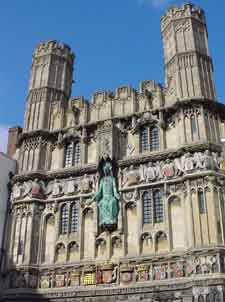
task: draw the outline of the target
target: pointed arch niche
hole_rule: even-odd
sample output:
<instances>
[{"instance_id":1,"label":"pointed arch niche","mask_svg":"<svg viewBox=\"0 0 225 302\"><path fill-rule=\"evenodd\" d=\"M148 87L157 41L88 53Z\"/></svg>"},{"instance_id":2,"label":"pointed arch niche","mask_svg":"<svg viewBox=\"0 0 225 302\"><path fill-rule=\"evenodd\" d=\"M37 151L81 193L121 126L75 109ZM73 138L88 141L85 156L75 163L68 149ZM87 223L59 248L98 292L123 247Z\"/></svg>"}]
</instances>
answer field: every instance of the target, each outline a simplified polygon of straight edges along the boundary
<instances>
[{"instance_id":1,"label":"pointed arch niche","mask_svg":"<svg viewBox=\"0 0 225 302\"><path fill-rule=\"evenodd\" d=\"M184 208L181 200L179 196L178 196L173 195L168 201L169 211L170 231L171 237L172 249L181 249L185 248L186 244L186 230L185 221Z\"/></svg>"},{"instance_id":2,"label":"pointed arch niche","mask_svg":"<svg viewBox=\"0 0 225 302\"><path fill-rule=\"evenodd\" d=\"M139 252L139 232L138 217L137 208L135 203L130 203L126 205L126 232L127 250L127 254L130 256L134 256L138 254Z\"/></svg>"},{"instance_id":3,"label":"pointed arch niche","mask_svg":"<svg viewBox=\"0 0 225 302\"><path fill-rule=\"evenodd\" d=\"M95 234L94 229L95 231L94 217L94 213L92 208L85 208L83 212L83 216L82 223L83 224L82 241L83 248L82 249L82 258L86 258L84 259L90 258L94 258L95 256Z\"/></svg>"},{"instance_id":4,"label":"pointed arch niche","mask_svg":"<svg viewBox=\"0 0 225 302\"><path fill-rule=\"evenodd\" d=\"M54 215L50 214L51 215L46 216L45 220L43 237L42 254L42 262L47 263L53 263L54 261L54 256L55 246L54 248L55 240L55 219Z\"/></svg>"}]
</instances>

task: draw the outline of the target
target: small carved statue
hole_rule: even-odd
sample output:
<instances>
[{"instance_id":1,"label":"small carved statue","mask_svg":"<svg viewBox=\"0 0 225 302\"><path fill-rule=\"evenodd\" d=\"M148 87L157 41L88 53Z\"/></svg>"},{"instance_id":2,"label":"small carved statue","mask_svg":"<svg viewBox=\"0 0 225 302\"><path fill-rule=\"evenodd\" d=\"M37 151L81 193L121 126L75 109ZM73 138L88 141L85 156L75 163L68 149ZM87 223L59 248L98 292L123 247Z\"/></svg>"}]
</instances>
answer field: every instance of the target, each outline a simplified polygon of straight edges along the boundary
<instances>
[{"instance_id":1,"label":"small carved statue","mask_svg":"<svg viewBox=\"0 0 225 302\"><path fill-rule=\"evenodd\" d=\"M111 155L111 148L112 148L110 143L109 138L105 137L104 136L103 143L103 156L105 159Z\"/></svg>"},{"instance_id":2,"label":"small carved statue","mask_svg":"<svg viewBox=\"0 0 225 302\"><path fill-rule=\"evenodd\" d=\"M91 177L91 181L92 191L95 192L98 190L98 183L99 175L97 174L93 174Z\"/></svg>"},{"instance_id":3,"label":"small carved statue","mask_svg":"<svg viewBox=\"0 0 225 302\"><path fill-rule=\"evenodd\" d=\"M185 157L184 168L186 172L190 171L194 169L194 160L190 153L188 153L190 152L186 153Z\"/></svg>"},{"instance_id":4,"label":"small carved statue","mask_svg":"<svg viewBox=\"0 0 225 302\"><path fill-rule=\"evenodd\" d=\"M212 169L213 167L213 159L211 155L209 150L206 150L204 153L204 168L208 169Z\"/></svg>"},{"instance_id":5,"label":"small carved statue","mask_svg":"<svg viewBox=\"0 0 225 302\"><path fill-rule=\"evenodd\" d=\"M157 161L155 165L155 170L156 178L158 179L162 179L163 178L162 169L162 162L158 161Z\"/></svg>"},{"instance_id":6,"label":"small carved statue","mask_svg":"<svg viewBox=\"0 0 225 302\"><path fill-rule=\"evenodd\" d=\"M71 176L67 183L66 192L66 194L70 195L74 193L75 191L75 182L73 178Z\"/></svg>"},{"instance_id":7,"label":"small carved statue","mask_svg":"<svg viewBox=\"0 0 225 302\"><path fill-rule=\"evenodd\" d=\"M184 170L182 166L181 162L179 158L175 158L174 160L175 174L177 176L181 176L184 172Z\"/></svg>"},{"instance_id":8,"label":"small carved statue","mask_svg":"<svg viewBox=\"0 0 225 302\"><path fill-rule=\"evenodd\" d=\"M214 166L216 169L220 169L220 165L218 155L215 151L214 153L213 151L212 156Z\"/></svg>"},{"instance_id":9,"label":"small carved statue","mask_svg":"<svg viewBox=\"0 0 225 302\"><path fill-rule=\"evenodd\" d=\"M90 180L87 174L84 174L83 178L81 179L79 189L80 187L80 192L83 193L87 193L90 189Z\"/></svg>"},{"instance_id":10,"label":"small carved statue","mask_svg":"<svg viewBox=\"0 0 225 302\"><path fill-rule=\"evenodd\" d=\"M146 178L145 180L145 166L141 164L139 167L139 181L141 182L145 182Z\"/></svg>"},{"instance_id":11,"label":"small carved statue","mask_svg":"<svg viewBox=\"0 0 225 302\"><path fill-rule=\"evenodd\" d=\"M60 183L55 179L54 182L52 190L52 196L56 197L61 195L61 193L62 187Z\"/></svg>"},{"instance_id":12,"label":"small carved statue","mask_svg":"<svg viewBox=\"0 0 225 302\"><path fill-rule=\"evenodd\" d=\"M203 169L204 167L204 157L201 152L195 152L193 158L193 159L195 166L196 169Z\"/></svg>"},{"instance_id":13,"label":"small carved statue","mask_svg":"<svg viewBox=\"0 0 225 302\"><path fill-rule=\"evenodd\" d=\"M22 197L23 188L21 184L15 184L12 191L12 198L13 200L18 199L21 197Z\"/></svg>"}]
</instances>

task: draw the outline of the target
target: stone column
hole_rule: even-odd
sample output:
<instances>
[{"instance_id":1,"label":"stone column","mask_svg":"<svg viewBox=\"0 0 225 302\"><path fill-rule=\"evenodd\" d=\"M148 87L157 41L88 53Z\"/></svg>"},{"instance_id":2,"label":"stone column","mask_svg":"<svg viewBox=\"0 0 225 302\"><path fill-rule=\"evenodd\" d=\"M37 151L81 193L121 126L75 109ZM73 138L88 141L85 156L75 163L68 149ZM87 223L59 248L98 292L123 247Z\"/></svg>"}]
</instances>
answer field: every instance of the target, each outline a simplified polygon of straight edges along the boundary
<instances>
[{"instance_id":1,"label":"stone column","mask_svg":"<svg viewBox=\"0 0 225 302\"><path fill-rule=\"evenodd\" d=\"M187 228L188 246L189 248L195 246L194 230L193 221L193 215L192 200L190 184L190 180L187 180L187 192L186 199L184 196L185 207L187 210L186 214L187 216L187 222L188 220Z\"/></svg>"},{"instance_id":2,"label":"stone column","mask_svg":"<svg viewBox=\"0 0 225 302\"><path fill-rule=\"evenodd\" d=\"M201 112L199 120L199 127L200 139L206 141L207 141L207 137L206 128L204 116L204 109L202 105L201 107Z\"/></svg>"},{"instance_id":3,"label":"stone column","mask_svg":"<svg viewBox=\"0 0 225 302\"><path fill-rule=\"evenodd\" d=\"M219 189L218 192L218 200L219 206L220 220L222 240L222 244L224 245L225 243L224 228L223 214L222 212L224 208L222 205L223 198L221 198L222 193Z\"/></svg>"},{"instance_id":4,"label":"stone column","mask_svg":"<svg viewBox=\"0 0 225 302\"><path fill-rule=\"evenodd\" d=\"M166 132L163 118L163 114L164 113L160 112L160 119L159 117L161 125L160 129L159 133L160 131L160 151L162 151L166 149Z\"/></svg>"},{"instance_id":5,"label":"stone column","mask_svg":"<svg viewBox=\"0 0 225 302\"><path fill-rule=\"evenodd\" d=\"M62 169L64 166L65 148L64 144L63 146L57 146L56 149L57 147L58 159L58 165L57 165L59 169Z\"/></svg>"},{"instance_id":6,"label":"stone column","mask_svg":"<svg viewBox=\"0 0 225 302\"><path fill-rule=\"evenodd\" d=\"M23 257L24 257L23 261L28 264L31 262L31 256L32 242L33 224L33 217L32 215L28 215L27 217L26 226L26 230L25 251Z\"/></svg>"}]
</instances>

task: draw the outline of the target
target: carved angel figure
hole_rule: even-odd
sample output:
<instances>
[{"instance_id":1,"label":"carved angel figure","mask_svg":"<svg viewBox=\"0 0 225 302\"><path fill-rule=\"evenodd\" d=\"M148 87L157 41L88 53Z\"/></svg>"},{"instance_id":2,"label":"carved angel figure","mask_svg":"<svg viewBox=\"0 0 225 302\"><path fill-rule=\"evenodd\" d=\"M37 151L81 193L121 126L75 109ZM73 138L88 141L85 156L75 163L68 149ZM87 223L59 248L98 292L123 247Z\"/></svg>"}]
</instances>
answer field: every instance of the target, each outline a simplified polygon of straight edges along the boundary
<instances>
[{"instance_id":1,"label":"carved angel figure","mask_svg":"<svg viewBox=\"0 0 225 302\"><path fill-rule=\"evenodd\" d=\"M75 187L75 182L73 178L71 176L70 179L67 181L65 193L69 195L74 194L75 190L76 190Z\"/></svg>"},{"instance_id":2,"label":"carved angel figure","mask_svg":"<svg viewBox=\"0 0 225 302\"><path fill-rule=\"evenodd\" d=\"M157 179L162 179L163 178L162 169L162 162L157 161L155 165L155 172Z\"/></svg>"},{"instance_id":3,"label":"carved angel figure","mask_svg":"<svg viewBox=\"0 0 225 302\"><path fill-rule=\"evenodd\" d=\"M12 195L12 200L15 200L20 198L21 196L22 198L23 188L21 184L16 184L13 186Z\"/></svg>"},{"instance_id":4,"label":"carved angel figure","mask_svg":"<svg viewBox=\"0 0 225 302\"><path fill-rule=\"evenodd\" d=\"M81 179L79 187L79 191L82 193L86 193L90 191L90 180L87 174L84 174L83 178Z\"/></svg>"},{"instance_id":5,"label":"carved angel figure","mask_svg":"<svg viewBox=\"0 0 225 302\"><path fill-rule=\"evenodd\" d=\"M145 166L141 164L139 167L139 180L140 182L144 182L145 180Z\"/></svg>"},{"instance_id":6,"label":"carved angel figure","mask_svg":"<svg viewBox=\"0 0 225 302\"><path fill-rule=\"evenodd\" d=\"M200 169L204 168L204 157L202 153L200 152L195 152L193 158L195 166L196 169Z\"/></svg>"},{"instance_id":7,"label":"carved angel figure","mask_svg":"<svg viewBox=\"0 0 225 302\"><path fill-rule=\"evenodd\" d=\"M213 152L212 155L214 167L217 169L220 169L220 164L218 156L219 155L215 152Z\"/></svg>"},{"instance_id":8,"label":"carved angel figure","mask_svg":"<svg viewBox=\"0 0 225 302\"><path fill-rule=\"evenodd\" d=\"M53 187L52 194L54 197L57 196L61 195L62 187L60 183L55 179L54 182Z\"/></svg>"},{"instance_id":9,"label":"carved angel figure","mask_svg":"<svg viewBox=\"0 0 225 302\"><path fill-rule=\"evenodd\" d=\"M60 196L62 193L62 186L58 181L56 178L54 181L49 182L47 187L46 194L47 195L52 195L54 197Z\"/></svg>"},{"instance_id":10,"label":"carved angel figure","mask_svg":"<svg viewBox=\"0 0 225 302\"><path fill-rule=\"evenodd\" d=\"M177 176L181 176L184 172L184 170L182 166L181 162L179 158L175 158L174 160L175 174Z\"/></svg>"},{"instance_id":11,"label":"carved angel figure","mask_svg":"<svg viewBox=\"0 0 225 302\"><path fill-rule=\"evenodd\" d=\"M98 190L98 185L99 175L97 174L95 174L91 176L91 179L92 191L95 192Z\"/></svg>"},{"instance_id":12,"label":"carved angel figure","mask_svg":"<svg viewBox=\"0 0 225 302\"><path fill-rule=\"evenodd\" d=\"M184 164L184 168L186 172L194 169L194 160L190 153L188 152L187 154L186 152Z\"/></svg>"},{"instance_id":13,"label":"carved angel figure","mask_svg":"<svg viewBox=\"0 0 225 302\"><path fill-rule=\"evenodd\" d=\"M211 155L209 150L206 150L204 153L204 168L209 169L213 168L213 159Z\"/></svg>"},{"instance_id":14,"label":"carved angel figure","mask_svg":"<svg viewBox=\"0 0 225 302\"><path fill-rule=\"evenodd\" d=\"M136 184L138 180L138 176L136 171L135 170L133 165L132 165L128 168L129 167L124 168L123 173L123 178L122 185L126 187L126 186L130 186Z\"/></svg>"}]
</instances>

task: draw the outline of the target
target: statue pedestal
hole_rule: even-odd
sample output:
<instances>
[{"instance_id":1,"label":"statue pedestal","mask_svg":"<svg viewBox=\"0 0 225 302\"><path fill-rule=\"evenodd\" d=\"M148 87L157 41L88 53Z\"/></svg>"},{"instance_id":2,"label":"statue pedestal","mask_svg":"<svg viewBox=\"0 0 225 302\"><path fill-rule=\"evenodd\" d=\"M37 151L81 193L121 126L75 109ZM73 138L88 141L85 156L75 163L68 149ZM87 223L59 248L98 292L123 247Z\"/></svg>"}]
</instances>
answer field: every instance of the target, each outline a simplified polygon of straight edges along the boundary
<instances>
[{"instance_id":1,"label":"statue pedestal","mask_svg":"<svg viewBox=\"0 0 225 302\"><path fill-rule=\"evenodd\" d=\"M117 224L104 224L100 226L100 231L102 232L106 231L111 232L115 231L117 228Z\"/></svg>"}]
</instances>

